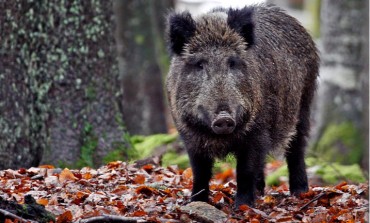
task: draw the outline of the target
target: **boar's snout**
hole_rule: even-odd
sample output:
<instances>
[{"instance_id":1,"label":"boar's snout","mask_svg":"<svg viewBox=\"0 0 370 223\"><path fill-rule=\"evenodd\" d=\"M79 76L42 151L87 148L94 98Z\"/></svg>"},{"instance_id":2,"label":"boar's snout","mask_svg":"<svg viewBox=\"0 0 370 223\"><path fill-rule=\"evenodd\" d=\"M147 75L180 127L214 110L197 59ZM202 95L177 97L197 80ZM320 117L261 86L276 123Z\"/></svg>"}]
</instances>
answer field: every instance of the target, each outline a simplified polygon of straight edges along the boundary
<instances>
[{"instance_id":1,"label":"boar's snout","mask_svg":"<svg viewBox=\"0 0 370 223\"><path fill-rule=\"evenodd\" d=\"M223 111L221 112L220 112L212 122L212 124L211 126L214 133L219 134L229 134L233 132L236 126L236 122L235 121L228 112Z\"/></svg>"}]
</instances>

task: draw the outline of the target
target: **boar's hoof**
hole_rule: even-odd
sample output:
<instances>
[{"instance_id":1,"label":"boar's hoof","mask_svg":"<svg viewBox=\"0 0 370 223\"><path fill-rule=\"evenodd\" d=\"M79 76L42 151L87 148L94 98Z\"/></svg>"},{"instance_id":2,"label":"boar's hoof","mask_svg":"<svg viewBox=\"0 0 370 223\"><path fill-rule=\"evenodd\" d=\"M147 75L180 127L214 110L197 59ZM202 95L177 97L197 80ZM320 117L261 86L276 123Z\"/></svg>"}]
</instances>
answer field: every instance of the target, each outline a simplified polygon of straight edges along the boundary
<instances>
[{"instance_id":1,"label":"boar's hoof","mask_svg":"<svg viewBox=\"0 0 370 223\"><path fill-rule=\"evenodd\" d=\"M235 128L236 124L233 118L229 114L225 112L222 112L213 120L212 125L212 130L217 134L229 134L233 132Z\"/></svg>"}]
</instances>

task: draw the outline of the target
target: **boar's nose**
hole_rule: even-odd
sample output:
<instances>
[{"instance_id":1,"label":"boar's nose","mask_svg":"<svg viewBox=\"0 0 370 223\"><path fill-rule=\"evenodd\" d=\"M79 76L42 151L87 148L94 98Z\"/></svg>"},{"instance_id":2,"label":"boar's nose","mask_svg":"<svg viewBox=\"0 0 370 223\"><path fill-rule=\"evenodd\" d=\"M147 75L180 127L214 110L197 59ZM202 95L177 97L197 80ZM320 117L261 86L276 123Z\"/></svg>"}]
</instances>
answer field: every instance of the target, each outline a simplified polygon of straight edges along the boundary
<instances>
[{"instance_id":1,"label":"boar's nose","mask_svg":"<svg viewBox=\"0 0 370 223\"><path fill-rule=\"evenodd\" d=\"M219 134L229 134L233 132L235 128L236 124L235 121L228 112L223 111L219 113L213 121L211 126L214 133Z\"/></svg>"}]
</instances>

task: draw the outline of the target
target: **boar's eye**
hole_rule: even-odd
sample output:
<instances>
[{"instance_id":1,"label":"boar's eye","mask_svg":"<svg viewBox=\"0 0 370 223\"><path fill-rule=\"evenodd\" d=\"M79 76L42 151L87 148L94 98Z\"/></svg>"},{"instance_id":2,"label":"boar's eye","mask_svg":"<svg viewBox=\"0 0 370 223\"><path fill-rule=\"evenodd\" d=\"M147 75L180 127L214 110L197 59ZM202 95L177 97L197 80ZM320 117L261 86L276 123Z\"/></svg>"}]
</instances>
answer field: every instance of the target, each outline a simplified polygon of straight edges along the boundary
<instances>
[{"instance_id":1,"label":"boar's eye","mask_svg":"<svg viewBox=\"0 0 370 223\"><path fill-rule=\"evenodd\" d=\"M201 60L201 61L196 62L195 67L199 69L203 69L204 67L204 61Z\"/></svg>"},{"instance_id":2,"label":"boar's eye","mask_svg":"<svg viewBox=\"0 0 370 223\"><path fill-rule=\"evenodd\" d=\"M230 69L236 69L242 65L243 63L240 58L234 56L230 56L232 57L229 57L227 62Z\"/></svg>"},{"instance_id":3,"label":"boar's eye","mask_svg":"<svg viewBox=\"0 0 370 223\"><path fill-rule=\"evenodd\" d=\"M194 68L199 70L203 70L204 67L206 63L206 60L204 59L191 59L188 61L188 65L189 65Z\"/></svg>"}]
</instances>

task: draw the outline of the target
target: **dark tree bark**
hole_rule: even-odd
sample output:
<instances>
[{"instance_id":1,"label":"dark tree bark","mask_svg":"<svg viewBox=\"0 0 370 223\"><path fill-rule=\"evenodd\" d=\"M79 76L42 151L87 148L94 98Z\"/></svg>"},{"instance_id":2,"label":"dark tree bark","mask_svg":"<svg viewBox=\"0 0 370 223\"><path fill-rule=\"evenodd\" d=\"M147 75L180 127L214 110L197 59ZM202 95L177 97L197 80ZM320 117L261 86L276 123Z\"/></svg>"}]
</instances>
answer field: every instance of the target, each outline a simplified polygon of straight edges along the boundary
<instances>
[{"instance_id":1,"label":"dark tree bark","mask_svg":"<svg viewBox=\"0 0 370 223\"><path fill-rule=\"evenodd\" d=\"M368 124L364 120L364 112L369 103L365 100L362 100L364 94L368 94L367 88L361 85L364 81L368 81L368 72L362 72L367 62L362 59L364 50L368 53L368 39L365 33L367 23L365 18L367 13L366 0L328 0L322 1L321 12L321 26L322 46L321 57L322 61L318 94L317 103L315 138L317 142L315 148L317 150L328 156L327 158L345 163L360 163L366 149L362 132ZM332 149L332 153L327 151Z\"/></svg>"},{"instance_id":2,"label":"dark tree bark","mask_svg":"<svg viewBox=\"0 0 370 223\"><path fill-rule=\"evenodd\" d=\"M120 107L124 118L124 123L128 131L132 134L149 134L166 132L166 125L162 77L160 60L163 56L163 48L164 16L170 1L162 0L158 1L136 0L117 0L114 7L117 20L117 31L116 36L118 47L118 54L119 68L122 80L121 85L123 89L123 94Z\"/></svg>"},{"instance_id":3,"label":"dark tree bark","mask_svg":"<svg viewBox=\"0 0 370 223\"><path fill-rule=\"evenodd\" d=\"M118 107L117 100L121 93L118 83L119 78L114 37L114 22L112 10L112 1L101 0L97 1L31 1L15 0L15 1L0 1L0 48L0 169L35 166L41 162L55 165L64 164L98 165L102 163L102 157L108 152L123 143L122 136L123 130L120 126L121 114Z\"/></svg>"}]
</instances>

